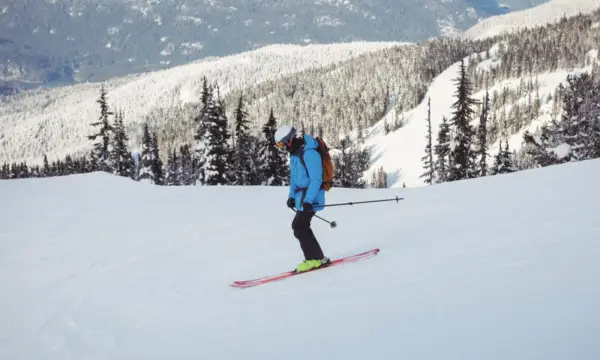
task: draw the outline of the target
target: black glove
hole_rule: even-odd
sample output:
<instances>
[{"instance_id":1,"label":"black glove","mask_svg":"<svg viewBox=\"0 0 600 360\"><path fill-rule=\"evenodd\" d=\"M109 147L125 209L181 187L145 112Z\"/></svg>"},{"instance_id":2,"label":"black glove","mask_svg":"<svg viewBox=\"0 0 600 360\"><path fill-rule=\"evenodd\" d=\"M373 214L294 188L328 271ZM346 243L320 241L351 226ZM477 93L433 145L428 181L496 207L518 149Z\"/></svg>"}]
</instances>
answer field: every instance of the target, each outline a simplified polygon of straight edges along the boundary
<instances>
[{"instance_id":1,"label":"black glove","mask_svg":"<svg viewBox=\"0 0 600 360\"><path fill-rule=\"evenodd\" d=\"M306 212L314 212L313 207L314 206L310 203L304 203L303 206L303 211Z\"/></svg>"},{"instance_id":2,"label":"black glove","mask_svg":"<svg viewBox=\"0 0 600 360\"><path fill-rule=\"evenodd\" d=\"M286 203L289 208L293 209L295 206L295 199L293 198L288 198Z\"/></svg>"}]
</instances>

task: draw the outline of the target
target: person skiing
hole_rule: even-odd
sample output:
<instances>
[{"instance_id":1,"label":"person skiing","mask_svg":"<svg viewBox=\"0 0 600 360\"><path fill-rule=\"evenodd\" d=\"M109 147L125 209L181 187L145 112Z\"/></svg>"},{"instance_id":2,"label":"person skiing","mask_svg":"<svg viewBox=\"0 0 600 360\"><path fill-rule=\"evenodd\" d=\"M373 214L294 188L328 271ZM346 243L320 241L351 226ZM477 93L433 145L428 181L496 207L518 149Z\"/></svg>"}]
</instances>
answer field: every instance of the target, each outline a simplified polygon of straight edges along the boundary
<instances>
[{"instance_id":1,"label":"person skiing","mask_svg":"<svg viewBox=\"0 0 600 360\"><path fill-rule=\"evenodd\" d=\"M311 221L317 211L322 210L325 203L325 191L322 187L323 175L321 156L317 150L318 142L311 136L306 134L302 137L298 137L295 127L290 125L281 125L274 135L275 146L280 149L285 150L290 154L290 182L289 195L286 203L289 208L297 210L292 223L293 234L299 242L305 258L296 268L296 272L303 272L318 268L330 263L330 259L324 256L323 252L311 228Z\"/></svg>"}]
</instances>

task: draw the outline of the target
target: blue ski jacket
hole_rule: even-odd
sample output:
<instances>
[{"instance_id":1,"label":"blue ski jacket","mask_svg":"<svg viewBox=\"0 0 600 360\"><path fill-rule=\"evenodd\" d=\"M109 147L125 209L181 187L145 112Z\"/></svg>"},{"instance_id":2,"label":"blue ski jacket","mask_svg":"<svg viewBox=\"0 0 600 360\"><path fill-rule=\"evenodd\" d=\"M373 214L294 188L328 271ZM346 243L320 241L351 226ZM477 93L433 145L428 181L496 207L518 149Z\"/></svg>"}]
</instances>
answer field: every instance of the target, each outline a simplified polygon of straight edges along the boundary
<instances>
[{"instance_id":1,"label":"blue ski jacket","mask_svg":"<svg viewBox=\"0 0 600 360\"><path fill-rule=\"evenodd\" d=\"M321 188L323 172L321 157L317 149L318 145L317 141L311 135L304 135L305 144L290 157L290 188L289 197L295 199L295 206L298 211L303 211L302 203L313 203L313 210L318 211L322 210L325 203L325 190ZM302 163L301 155L303 154L306 169Z\"/></svg>"}]
</instances>

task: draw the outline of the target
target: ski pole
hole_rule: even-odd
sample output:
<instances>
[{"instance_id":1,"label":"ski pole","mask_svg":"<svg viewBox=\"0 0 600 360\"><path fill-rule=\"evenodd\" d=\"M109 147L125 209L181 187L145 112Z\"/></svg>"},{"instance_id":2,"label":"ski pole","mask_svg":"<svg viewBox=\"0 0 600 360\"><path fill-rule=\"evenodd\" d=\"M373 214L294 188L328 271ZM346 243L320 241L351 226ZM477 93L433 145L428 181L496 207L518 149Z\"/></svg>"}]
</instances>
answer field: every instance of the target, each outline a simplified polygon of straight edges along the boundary
<instances>
[{"instance_id":1,"label":"ski pole","mask_svg":"<svg viewBox=\"0 0 600 360\"><path fill-rule=\"evenodd\" d=\"M329 221L315 214L314 216L319 219L327 223L332 227L330 228L335 228L337 225L338 224L334 221ZM295 209L291 209L295 212L297 212L297 210Z\"/></svg>"},{"instance_id":2,"label":"ski pole","mask_svg":"<svg viewBox=\"0 0 600 360\"><path fill-rule=\"evenodd\" d=\"M355 202L339 203L335 204L323 205L323 207L324 207L345 206L359 204L373 203L384 202L394 201L399 202L399 200L404 200L404 198L399 198L397 195L395 198L378 200L363 201Z\"/></svg>"}]
</instances>

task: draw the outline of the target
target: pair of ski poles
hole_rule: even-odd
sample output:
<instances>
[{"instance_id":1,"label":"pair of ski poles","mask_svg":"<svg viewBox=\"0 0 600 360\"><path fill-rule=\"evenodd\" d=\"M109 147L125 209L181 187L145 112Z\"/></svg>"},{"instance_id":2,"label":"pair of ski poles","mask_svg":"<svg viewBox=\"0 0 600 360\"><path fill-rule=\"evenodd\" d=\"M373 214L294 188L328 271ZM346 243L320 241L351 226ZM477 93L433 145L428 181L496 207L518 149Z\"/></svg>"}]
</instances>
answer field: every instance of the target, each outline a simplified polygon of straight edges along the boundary
<instances>
[{"instance_id":1,"label":"pair of ski poles","mask_svg":"<svg viewBox=\"0 0 600 360\"><path fill-rule=\"evenodd\" d=\"M396 201L397 203L401 200L404 200L404 198L399 198L397 195L395 198L376 200L353 202L340 203L325 205L321 207L348 206L370 203L376 203L383 202ZM330 228L335 228L338 224L334 221L329 221L317 215L315 215L315 217L327 223L332 227ZM295 212L297 212L297 210L293 209L291 209Z\"/></svg>"}]
</instances>

